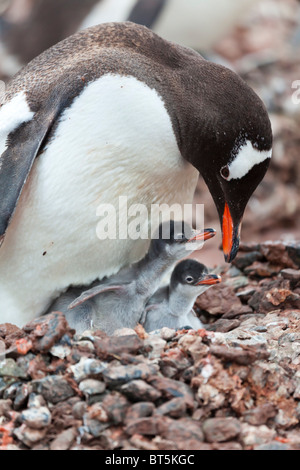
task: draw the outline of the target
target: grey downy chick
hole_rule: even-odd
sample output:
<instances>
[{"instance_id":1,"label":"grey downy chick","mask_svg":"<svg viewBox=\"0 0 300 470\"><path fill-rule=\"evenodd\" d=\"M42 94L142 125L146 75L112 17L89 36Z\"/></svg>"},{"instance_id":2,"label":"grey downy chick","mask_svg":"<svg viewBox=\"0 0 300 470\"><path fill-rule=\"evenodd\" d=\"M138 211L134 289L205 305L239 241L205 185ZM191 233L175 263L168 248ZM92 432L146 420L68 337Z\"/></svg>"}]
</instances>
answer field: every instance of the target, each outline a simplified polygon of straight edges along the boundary
<instances>
[{"instance_id":1,"label":"grey downy chick","mask_svg":"<svg viewBox=\"0 0 300 470\"><path fill-rule=\"evenodd\" d=\"M216 232L212 229L206 229L202 231L194 231L187 223L171 221L160 225L157 233L151 241L148 253L143 259L129 267L123 269L117 274L112 276L105 281L84 292L69 305L69 309L65 314L69 324L79 332L86 328L86 317L90 323L90 326L103 330L108 334L113 334L115 330L126 327L134 328L140 320L146 304L149 299L159 287L163 278L168 270L173 268L177 262L202 246L203 242L213 237Z\"/></svg>"},{"instance_id":2,"label":"grey downy chick","mask_svg":"<svg viewBox=\"0 0 300 470\"><path fill-rule=\"evenodd\" d=\"M159 289L151 298L147 304L142 317L141 322L147 332L166 327L177 329L188 326L194 329L198 329L203 328L203 325L194 312L193 308L196 298L212 286L221 282L221 277L214 274L209 274L207 268L196 260L188 259L180 262L175 268L172 274L169 286Z\"/></svg>"}]
</instances>

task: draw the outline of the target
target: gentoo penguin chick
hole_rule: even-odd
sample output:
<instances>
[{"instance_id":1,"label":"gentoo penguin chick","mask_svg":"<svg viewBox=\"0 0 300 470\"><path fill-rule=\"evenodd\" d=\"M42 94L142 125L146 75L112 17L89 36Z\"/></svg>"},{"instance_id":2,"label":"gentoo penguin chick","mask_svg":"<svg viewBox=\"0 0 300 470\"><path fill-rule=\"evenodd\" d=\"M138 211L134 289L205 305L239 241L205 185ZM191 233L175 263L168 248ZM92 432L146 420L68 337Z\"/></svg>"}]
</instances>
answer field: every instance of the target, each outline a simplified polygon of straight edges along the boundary
<instances>
[{"instance_id":1,"label":"gentoo penguin chick","mask_svg":"<svg viewBox=\"0 0 300 470\"><path fill-rule=\"evenodd\" d=\"M151 225L152 208L158 206L164 214L163 220L170 219L170 209L175 204L183 209L192 202L200 171L217 206L223 233L223 251L229 263L238 251L240 226L245 207L251 195L266 173L271 157L272 135L269 118L261 99L233 71L205 60L193 50L166 41L148 29L131 23L109 23L84 30L64 40L43 53L20 71L8 85L0 113L0 238L3 243L0 249L0 293L1 305L0 322L12 322L21 326L45 312L54 300L71 286L88 286L143 258L150 246L147 238L132 238L126 233L137 207L142 207L139 223L147 228ZM100 228L106 209L108 223L117 232L112 236L105 237Z\"/></svg>"},{"instance_id":2,"label":"gentoo penguin chick","mask_svg":"<svg viewBox=\"0 0 300 470\"><path fill-rule=\"evenodd\" d=\"M147 332L166 327L177 329L186 326L196 329L204 328L193 309L196 298L212 286L221 282L221 277L214 274L209 274L207 268L202 264L190 258L179 263L175 268L172 274L169 286L159 289L150 299L143 313L141 322Z\"/></svg>"},{"instance_id":3,"label":"gentoo penguin chick","mask_svg":"<svg viewBox=\"0 0 300 470\"><path fill-rule=\"evenodd\" d=\"M140 320L142 313L147 302L160 285L165 273L177 262L199 248L205 240L213 237L216 232L212 229L207 229L198 232L191 229L189 225L181 222L171 221L160 225L157 235L151 241L149 251L143 259L129 267L122 270L116 275L112 276L105 282L99 284L84 292L70 304L68 312L64 312L69 324L79 332L86 326L86 311L91 318L91 323L93 327L104 331L108 334L112 334L115 330L125 327L134 328ZM81 308L86 308L83 313Z\"/></svg>"}]
</instances>

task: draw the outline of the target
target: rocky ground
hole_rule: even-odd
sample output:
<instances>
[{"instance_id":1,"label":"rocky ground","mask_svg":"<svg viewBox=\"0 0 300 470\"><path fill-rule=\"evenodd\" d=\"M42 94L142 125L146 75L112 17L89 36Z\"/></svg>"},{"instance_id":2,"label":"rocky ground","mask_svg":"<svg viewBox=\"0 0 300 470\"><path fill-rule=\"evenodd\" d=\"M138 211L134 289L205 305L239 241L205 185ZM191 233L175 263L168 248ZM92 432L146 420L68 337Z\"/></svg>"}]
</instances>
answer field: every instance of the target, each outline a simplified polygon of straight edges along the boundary
<instances>
[{"instance_id":1,"label":"rocky ground","mask_svg":"<svg viewBox=\"0 0 300 470\"><path fill-rule=\"evenodd\" d=\"M197 299L196 312L206 324L206 329L173 331L167 328L148 334L139 326L135 330L122 330L115 337L108 337L100 331L90 331L79 337L70 329L63 316L56 312L30 323L21 329L9 324L0 325L0 449L64 450L70 449L205 450L223 449L242 450L254 449L300 450L300 244L266 243L259 245L243 245L234 266L219 268L224 280Z\"/></svg>"}]
</instances>

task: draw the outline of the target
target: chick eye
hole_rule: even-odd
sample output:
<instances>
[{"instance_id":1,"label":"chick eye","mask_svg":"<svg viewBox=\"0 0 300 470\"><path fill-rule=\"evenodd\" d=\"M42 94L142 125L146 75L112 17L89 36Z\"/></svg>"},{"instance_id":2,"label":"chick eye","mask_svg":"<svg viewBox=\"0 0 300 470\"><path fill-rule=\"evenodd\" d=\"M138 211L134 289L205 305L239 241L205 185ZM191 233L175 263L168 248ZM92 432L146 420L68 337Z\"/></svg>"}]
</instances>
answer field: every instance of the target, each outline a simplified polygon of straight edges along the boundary
<instances>
[{"instance_id":1,"label":"chick eye","mask_svg":"<svg viewBox=\"0 0 300 470\"><path fill-rule=\"evenodd\" d=\"M180 233L176 235L176 240L184 240L185 238L185 237L184 233Z\"/></svg>"},{"instance_id":2,"label":"chick eye","mask_svg":"<svg viewBox=\"0 0 300 470\"><path fill-rule=\"evenodd\" d=\"M194 281L193 277L189 276L186 277L186 282L188 283L192 283Z\"/></svg>"},{"instance_id":3,"label":"chick eye","mask_svg":"<svg viewBox=\"0 0 300 470\"><path fill-rule=\"evenodd\" d=\"M223 167L222 167L220 171L221 176L225 179L228 179L230 175L229 167L227 165Z\"/></svg>"}]
</instances>

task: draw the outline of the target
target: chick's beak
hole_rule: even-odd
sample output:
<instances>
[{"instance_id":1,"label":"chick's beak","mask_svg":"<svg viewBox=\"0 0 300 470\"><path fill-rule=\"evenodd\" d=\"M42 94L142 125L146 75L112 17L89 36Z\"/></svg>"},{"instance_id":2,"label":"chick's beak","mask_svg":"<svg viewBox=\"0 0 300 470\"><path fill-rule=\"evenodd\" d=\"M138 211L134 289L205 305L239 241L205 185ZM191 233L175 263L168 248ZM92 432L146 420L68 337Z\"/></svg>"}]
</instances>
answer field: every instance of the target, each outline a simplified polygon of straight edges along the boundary
<instances>
[{"instance_id":1,"label":"chick's beak","mask_svg":"<svg viewBox=\"0 0 300 470\"><path fill-rule=\"evenodd\" d=\"M230 210L226 202L223 215L222 224L223 241L222 243L225 261L229 263L234 259L238 251L239 247L240 235L240 231L241 223L234 225Z\"/></svg>"},{"instance_id":2,"label":"chick's beak","mask_svg":"<svg viewBox=\"0 0 300 470\"><path fill-rule=\"evenodd\" d=\"M208 240L212 238L216 235L216 231L214 229L210 228L199 231L193 230L193 236L187 241L189 242L200 241L204 241Z\"/></svg>"},{"instance_id":3,"label":"chick's beak","mask_svg":"<svg viewBox=\"0 0 300 470\"><path fill-rule=\"evenodd\" d=\"M196 285L214 285L220 283L222 279L221 278L220 276L213 274L209 274L204 277L206 278L202 278Z\"/></svg>"}]
</instances>

